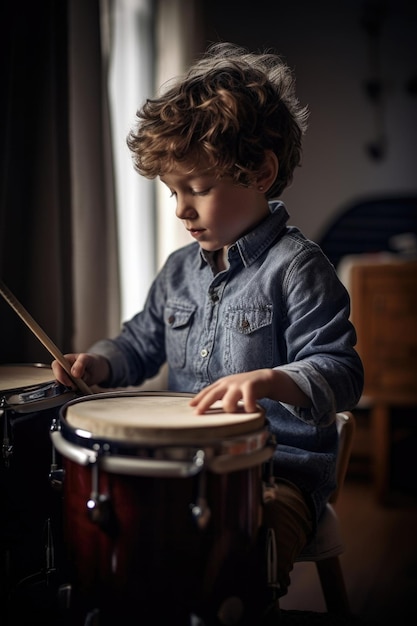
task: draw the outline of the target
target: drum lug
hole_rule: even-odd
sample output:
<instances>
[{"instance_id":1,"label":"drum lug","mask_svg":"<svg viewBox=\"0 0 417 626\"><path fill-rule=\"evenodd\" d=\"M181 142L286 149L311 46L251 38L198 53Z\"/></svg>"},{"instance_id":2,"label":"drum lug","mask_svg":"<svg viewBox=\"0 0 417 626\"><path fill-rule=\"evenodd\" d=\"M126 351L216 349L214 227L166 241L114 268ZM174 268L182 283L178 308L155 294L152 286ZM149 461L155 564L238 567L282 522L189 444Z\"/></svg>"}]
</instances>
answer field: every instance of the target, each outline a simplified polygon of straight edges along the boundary
<instances>
[{"instance_id":1,"label":"drum lug","mask_svg":"<svg viewBox=\"0 0 417 626\"><path fill-rule=\"evenodd\" d=\"M56 462L56 451L54 446L52 446L52 456L50 469L49 476L49 480L52 487L56 492L62 490L65 474L65 469L59 469ZM61 430L57 420L54 418L51 423L50 430L51 433Z\"/></svg>"},{"instance_id":2,"label":"drum lug","mask_svg":"<svg viewBox=\"0 0 417 626\"><path fill-rule=\"evenodd\" d=\"M89 500L86 503L88 515L91 521L99 526L104 530L110 533L115 530L115 519L111 505L111 501L108 495L103 494L99 494L99 458L107 452L107 446L103 450L97 443L94 447L97 453L96 461L92 465L92 488Z\"/></svg>"},{"instance_id":3,"label":"drum lug","mask_svg":"<svg viewBox=\"0 0 417 626\"><path fill-rule=\"evenodd\" d=\"M94 523L105 529L109 529L112 524L113 518L110 498L102 494L98 495L92 495L87 502L87 509L90 520Z\"/></svg>"},{"instance_id":4,"label":"drum lug","mask_svg":"<svg viewBox=\"0 0 417 626\"><path fill-rule=\"evenodd\" d=\"M191 512L192 516L197 526L201 529L205 529L209 522L211 515L211 511L207 504L206 498L198 498L196 503L190 504Z\"/></svg>"},{"instance_id":5,"label":"drum lug","mask_svg":"<svg viewBox=\"0 0 417 626\"><path fill-rule=\"evenodd\" d=\"M197 491L195 502L190 504L190 508L193 519L197 526L201 529L205 529L210 521L211 511L207 504L206 493L206 474L204 471L198 476Z\"/></svg>"},{"instance_id":6,"label":"drum lug","mask_svg":"<svg viewBox=\"0 0 417 626\"><path fill-rule=\"evenodd\" d=\"M6 468L9 468L10 464L10 459L13 454L13 445L11 445L8 434L8 430L7 415L6 411L2 408L0 408L0 417L4 417L3 436L2 455ZM1 400L1 407L4 403L4 399Z\"/></svg>"}]
</instances>

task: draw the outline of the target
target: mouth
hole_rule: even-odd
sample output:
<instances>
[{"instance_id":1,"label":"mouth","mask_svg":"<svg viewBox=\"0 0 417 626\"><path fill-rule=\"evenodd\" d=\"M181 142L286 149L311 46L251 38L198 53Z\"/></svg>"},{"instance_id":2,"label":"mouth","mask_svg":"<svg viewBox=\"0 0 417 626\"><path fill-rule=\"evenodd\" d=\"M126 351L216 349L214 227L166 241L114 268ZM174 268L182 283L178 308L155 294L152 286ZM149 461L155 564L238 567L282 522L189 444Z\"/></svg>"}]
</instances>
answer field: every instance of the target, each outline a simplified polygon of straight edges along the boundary
<instances>
[{"instance_id":1,"label":"mouth","mask_svg":"<svg viewBox=\"0 0 417 626\"><path fill-rule=\"evenodd\" d=\"M191 236L192 236L195 238L197 238L205 232L205 229L187 229Z\"/></svg>"}]
</instances>

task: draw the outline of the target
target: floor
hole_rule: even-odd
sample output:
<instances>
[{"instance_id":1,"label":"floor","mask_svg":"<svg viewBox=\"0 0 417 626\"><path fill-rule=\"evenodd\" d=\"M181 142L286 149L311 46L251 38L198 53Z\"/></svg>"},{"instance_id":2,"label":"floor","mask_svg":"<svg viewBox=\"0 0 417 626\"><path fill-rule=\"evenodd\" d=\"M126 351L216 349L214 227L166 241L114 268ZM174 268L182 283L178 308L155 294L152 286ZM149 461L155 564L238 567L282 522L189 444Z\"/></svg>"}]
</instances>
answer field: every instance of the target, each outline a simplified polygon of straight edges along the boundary
<instances>
[{"instance_id":1,"label":"floor","mask_svg":"<svg viewBox=\"0 0 417 626\"><path fill-rule=\"evenodd\" d=\"M379 506L375 501L370 484L348 480L336 508L340 517L347 550L340 558L353 614L382 626L393 623L409 624L417 617L417 506L408 504L389 508ZM295 566L289 593L281 602L281 608L311 611L326 611L314 563L300 563ZM399 621L403 617L405 621Z\"/></svg>"},{"instance_id":2,"label":"floor","mask_svg":"<svg viewBox=\"0 0 417 626\"><path fill-rule=\"evenodd\" d=\"M415 623L417 616L417 498L416 465L417 443L416 428L412 419L412 428L395 435L391 455L391 484L384 507L377 502L372 486L372 471L369 454L370 445L369 432L366 426L367 414L357 414L357 429L353 453L345 484L336 506L341 522L346 549L341 558L351 609L354 615L377 626ZM325 607L314 563L300 563L295 566L288 595L281 600L281 608L323 612Z\"/></svg>"}]
</instances>

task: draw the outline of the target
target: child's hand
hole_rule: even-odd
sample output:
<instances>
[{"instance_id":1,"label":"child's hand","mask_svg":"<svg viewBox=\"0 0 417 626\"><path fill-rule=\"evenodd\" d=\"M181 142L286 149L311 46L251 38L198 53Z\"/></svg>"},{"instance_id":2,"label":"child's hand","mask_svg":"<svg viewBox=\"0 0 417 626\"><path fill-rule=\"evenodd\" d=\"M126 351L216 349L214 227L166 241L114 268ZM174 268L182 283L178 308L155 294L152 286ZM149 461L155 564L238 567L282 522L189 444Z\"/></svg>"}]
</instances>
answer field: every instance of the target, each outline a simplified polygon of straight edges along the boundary
<instances>
[{"instance_id":1,"label":"child's hand","mask_svg":"<svg viewBox=\"0 0 417 626\"><path fill-rule=\"evenodd\" d=\"M238 411L239 402L243 401L245 412L251 413L259 411L256 403L257 399L268 396L273 379L273 370L267 369L260 369L252 371L236 374L224 377L200 391L190 402L190 406L195 407L196 414L203 414L216 400L221 400L225 412L233 413Z\"/></svg>"},{"instance_id":2,"label":"child's hand","mask_svg":"<svg viewBox=\"0 0 417 626\"><path fill-rule=\"evenodd\" d=\"M256 402L263 397L301 407L311 407L311 399L295 384L290 376L282 370L265 368L227 376L222 378L200 391L190 402L190 406L194 407L197 414L203 413L209 409L211 405L218 400L222 401L224 411L229 413L238 412L239 401L243 401L244 411L250 413L257 412L258 408Z\"/></svg>"},{"instance_id":3,"label":"child's hand","mask_svg":"<svg viewBox=\"0 0 417 626\"><path fill-rule=\"evenodd\" d=\"M71 367L71 373L74 378L82 379L88 385L99 384L108 379L110 372L110 368L107 359L99 355L87 353L81 353L77 354L72 353L64 355ZM57 381L68 387L75 388L74 383L57 360L52 362L51 366Z\"/></svg>"}]
</instances>

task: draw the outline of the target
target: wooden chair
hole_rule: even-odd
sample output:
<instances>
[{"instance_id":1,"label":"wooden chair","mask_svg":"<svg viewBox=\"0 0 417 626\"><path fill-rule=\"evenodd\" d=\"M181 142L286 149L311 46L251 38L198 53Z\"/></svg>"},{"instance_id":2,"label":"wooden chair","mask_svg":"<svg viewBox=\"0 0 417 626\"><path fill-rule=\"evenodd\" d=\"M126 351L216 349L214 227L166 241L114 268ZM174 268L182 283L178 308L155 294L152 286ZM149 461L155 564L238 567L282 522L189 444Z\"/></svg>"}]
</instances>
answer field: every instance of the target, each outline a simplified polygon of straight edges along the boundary
<instances>
[{"instance_id":1,"label":"wooden chair","mask_svg":"<svg viewBox=\"0 0 417 626\"><path fill-rule=\"evenodd\" d=\"M345 549L341 533L340 522L334 507L344 483L350 457L355 429L355 419L353 414L347 410L336 415L339 438L339 448L337 462L337 488L333 493L320 520L314 539L303 549L296 562L315 562L328 612L335 614L346 614L350 612L349 603L343 574L339 558Z\"/></svg>"}]
</instances>

